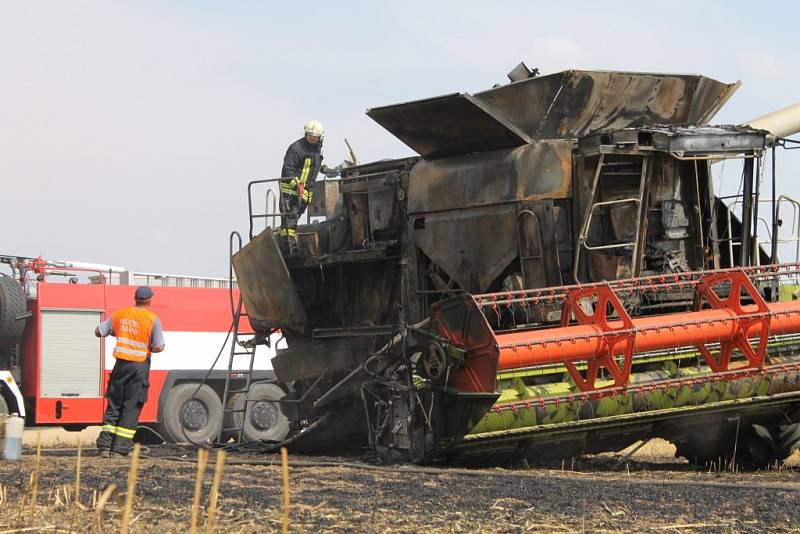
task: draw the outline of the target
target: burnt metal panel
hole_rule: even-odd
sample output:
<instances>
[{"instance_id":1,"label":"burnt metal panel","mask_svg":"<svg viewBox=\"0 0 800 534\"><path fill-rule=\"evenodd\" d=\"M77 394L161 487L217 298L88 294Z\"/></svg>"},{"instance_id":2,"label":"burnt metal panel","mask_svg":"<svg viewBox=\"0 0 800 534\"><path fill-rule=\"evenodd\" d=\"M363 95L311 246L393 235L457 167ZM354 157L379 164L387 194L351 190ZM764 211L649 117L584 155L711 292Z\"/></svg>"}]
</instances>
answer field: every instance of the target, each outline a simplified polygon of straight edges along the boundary
<instances>
[{"instance_id":1,"label":"burnt metal panel","mask_svg":"<svg viewBox=\"0 0 800 534\"><path fill-rule=\"evenodd\" d=\"M313 200L308 206L308 217L324 217L329 219L335 217L341 201L339 193L339 180L321 180L314 183L313 196Z\"/></svg>"},{"instance_id":2,"label":"burnt metal panel","mask_svg":"<svg viewBox=\"0 0 800 534\"><path fill-rule=\"evenodd\" d=\"M531 137L536 139L577 138L598 131L656 124L675 125L706 124L738 87L740 83L726 84L703 76L695 75L571 70L521 81L479 93L474 96L492 106Z\"/></svg>"},{"instance_id":3,"label":"burnt metal panel","mask_svg":"<svg viewBox=\"0 0 800 534\"><path fill-rule=\"evenodd\" d=\"M565 198L571 194L572 141L554 141L534 143L512 149L495 150L465 157L459 157L420 162L413 168L409 181L408 213L411 214L496 204L514 201Z\"/></svg>"},{"instance_id":4,"label":"burnt metal panel","mask_svg":"<svg viewBox=\"0 0 800 534\"><path fill-rule=\"evenodd\" d=\"M396 196L397 188L389 185L379 184L378 186L369 188L367 197L369 206L369 225L372 232L385 230L390 228L392 222L395 218L396 208Z\"/></svg>"},{"instance_id":5,"label":"burnt metal panel","mask_svg":"<svg viewBox=\"0 0 800 534\"><path fill-rule=\"evenodd\" d=\"M365 176L370 177L384 173L388 173L394 171L401 171L410 169L420 158L416 156L397 159L384 159L343 168L341 172L341 178L340 182L344 184L351 180Z\"/></svg>"},{"instance_id":6,"label":"burnt metal panel","mask_svg":"<svg viewBox=\"0 0 800 534\"><path fill-rule=\"evenodd\" d=\"M516 231L516 205L507 204L460 211L451 211L426 215L424 218L412 218L410 225L411 240L440 268L458 283L464 289L471 292L485 292L494 281L518 254Z\"/></svg>"},{"instance_id":7,"label":"burnt metal panel","mask_svg":"<svg viewBox=\"0 0 800 534\"><path fill-rule=\"evenodd\" d=\"M693 103L693 109L690 118L691 124L704 125L708 124L725 103L731 98L741 85L740 81L725 85L718 81L704 76L699 76L693 97L696 103Z\"/></svg>"},{"instance_id":8,"label":"burnt metal panel","mask_svg":"<svg viewBox=\"0 0 800 534\"><path fill-rule=\"evenodd\" d=\"M608 147L612 147L611 151L621 153L629 149L636 149L644 147L647 151L657 150L682 155L694 154L707 155L729 153L739 153L764 150L768 143L766 131L752 129L746 126L704 126L700 127L656 127L628 128L589 135L578 140L578 150L583 156L610 152Z\"/></svg>"},{"instance_id":9,"label":"burnt metal panel","mask_svg":"<svg viewBox=\"0 0 800 534\"><path fill-rule=\"evenodd\" d=\"M324 343L314 343L300 338L291 340L291 347L278 351L271 361L276 377L280 380L287 383L299 380L316 377L331 369L346 369L355 367L358 363L354 348L348 340L334 340Z\"/></svg>"},{"instance_id":10,"label":"burnt metal panel","mask_svg":"<svg viewBox=\"0 0 800 534\"><path fill-rule=\"evenodd\" d=\"M763 150L767 143L765 131L752 130L745 127L705 127L703 128L683 128L672 130L653 130L653 146L657 149L680 154L704 154L730 152L736 153Z\"/></svg>"},{"instance_id":11,"label":"burnt metal panel","mask_svg":"<svg viewBox=\"0 0 800 534\"><path fill-rule=\"evenodd\" d=\"M380 124L408 146L424 157L430 159L474 152L522 145L530 141L527 135L507 120L489 105L467 94L456 94L376 108L369 109L366 114Z\"/></svg>"},{"instance_id":12,"label":"burnt metal panel","mask_svg":"<svg viewBox=\"0 0 800 534\"><path fill-rule=\"evenodd\" d=\"M232 257L233 266L242 296L251 324L255 330L260 331L272 328L287 327L300 331L305 328L307 317L271 229L267 228L253 239Z\"/></svg>"}]
</instances>

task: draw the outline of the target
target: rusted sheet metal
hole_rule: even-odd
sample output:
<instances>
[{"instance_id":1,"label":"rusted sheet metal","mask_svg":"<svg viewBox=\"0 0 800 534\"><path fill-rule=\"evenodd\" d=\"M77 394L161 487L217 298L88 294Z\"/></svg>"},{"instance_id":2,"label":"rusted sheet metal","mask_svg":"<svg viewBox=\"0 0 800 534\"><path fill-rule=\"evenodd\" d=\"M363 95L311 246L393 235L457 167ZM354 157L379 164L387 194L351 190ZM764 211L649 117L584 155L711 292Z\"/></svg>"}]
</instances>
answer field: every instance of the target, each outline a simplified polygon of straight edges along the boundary
<instances>
[{"instance_id":1,"label":"rusted sheet metal","mask_svg":"<svg viewBox=\"0 0 800 534\"><path fill-rule=\"evenodd\" d=\"M674 125L705 125L738 87L740 83L726 84L700 75L686 75L570 70L545 76L533 78L488 90L473 95L496 108L511 122L534 139L575 138L603 130L655 124Z\"/></svg>"},{"instance_id":2,"label":"rusted sheet metal","mask_svg":"<svg viewBox=\"0 0 800 534\"><path fill-rule=\"evenodd\" d=\"M452 94L443 96L400 104L369 109L366 114L422 156L430 159L474 152L523 145L531 140L525 133L486 103L467 94Z\"/></svg>"},{"instance_id":3,"label":"rusted sheet metal","mask_svg":"<svg viewBox=\"0 0 800 534\"><path fill-rule=\"evenodd\" d=\"M232 257L233 266L250 321L255 330L262 331L272 328L287 327L300 331L304 330L307 320L305 310L301 304L298 295L271 229L267 228Z\"/></svg>"},{"instance_id":4,"label":"rusted sheet metal","mask_svg":"<svg viewBox=\"0 0 800 534\"><path fill-rule=\"evenodd\" d=\"M411 239L436 265L442 269L464 289L471 292L483 292L495 280L517 255L516 226L516 205L499 205L461 211L454 211L432 214L411 221Z\"/></svg>"},{"instance_id":5,"label":"rusted sheet metal","mask_svg":"<svg viewBox=\"0 0 800 534\"><path fill-rule=\"evenodd\" d=\"M408 214L413 214L462 208L466 206L476 207L514 201L566 198L571 192L572 141L553 141L530 144L512 149L497 150L475 154L468 158L448 158L431 161L422 161L413 168L409 182Z\"/></svg>"}]
</instances>

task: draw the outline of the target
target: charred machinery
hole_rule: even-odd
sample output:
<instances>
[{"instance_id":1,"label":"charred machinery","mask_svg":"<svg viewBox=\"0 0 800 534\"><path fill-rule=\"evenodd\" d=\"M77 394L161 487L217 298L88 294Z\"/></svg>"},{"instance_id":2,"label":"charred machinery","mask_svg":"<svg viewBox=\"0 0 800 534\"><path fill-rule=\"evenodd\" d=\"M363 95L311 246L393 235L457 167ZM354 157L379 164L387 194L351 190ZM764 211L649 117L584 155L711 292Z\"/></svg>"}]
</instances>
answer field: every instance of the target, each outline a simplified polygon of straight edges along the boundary
<instances>
[{"instance_id":1,"label":"charred machinery","mask_svg":"<svg viewBox=\"0 0 800 534\"><path fill-rule=\"evenodd\" d=\"M272 228L255 235L232 259L250 322L263 340L279 329L289 345L272 360L276 375L288 392L280 407L294 425L293 447L322 452L368 445L381 456L406 461L446 460L479 463L521 459L536 460L625 447L638 439L659 435L675 442L681 455L702 460L736 456L738 462L760 466L786 457L800 440L800 303L780 301L781 288L798 276L798 265L778 265L779 199L764 203L764 154L788 142L768 131L745 126L708 126L710 120L738 87L702 76L571 70L546 76L518 75L512 83L475 94L456 94L371 109L366 113L419 155L347 167L339 180L318 182L312 213L320 221L298 227L299 254L283 256ZM719 160L741 166L741 194L725 203L714 191L711 168ZM250 183L250 190L275 185L273 180ZM759 242L757 224L773 238Z\"/></svg>"}]
</instances>

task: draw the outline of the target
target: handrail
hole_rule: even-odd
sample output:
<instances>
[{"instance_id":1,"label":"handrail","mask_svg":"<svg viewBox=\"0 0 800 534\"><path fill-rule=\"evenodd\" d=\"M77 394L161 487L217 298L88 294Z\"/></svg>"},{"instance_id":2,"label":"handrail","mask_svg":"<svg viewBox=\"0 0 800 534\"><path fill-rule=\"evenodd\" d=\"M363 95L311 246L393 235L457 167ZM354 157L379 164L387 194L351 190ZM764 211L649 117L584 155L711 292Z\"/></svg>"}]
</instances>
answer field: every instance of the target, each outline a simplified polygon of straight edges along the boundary
<instances>
[{"instance_id":1,"label":"handrail","mask_svg":"<svg viewBox=\"0 0 800 534\"><path fill-rule=\"evenodd\" d=\"M253 198L253 190L254 186L262 184L271 184L282 181L284 178L270 178L249 181L247 186L249 229L248 234L251 241L254 236L254 223L256 219L271 219L273 229L275 226L276 218L280 217L285 214L281 209L280 203L277 195L272 188L268 189L265 195L265 200L266 204L264 213L254 213ZM272 193L273 203L271 208L274 210L276 201L278 205L277 211L270 211L269 198ZM304 214L305 220L304 224L308 224L310 220L309 212L307 209ZM302 215L298 222L299 224L302 219Z\"/></svg>"},{"instance_id":2,"label":"handrail","mask_svg":"<svg viewBox=\"0 0 800 534\"><path fill-rule=\"evenodd\" d=\"M541 228L538 216L531 209L523 209L517 214L516 223L517 244L522 281L523 285L527 283L525 268L525 259L541 259L543 254L542 245L543 247L543 242L541 232ZM539 256L531 256L525 257L523 256L522 237L523 229L520 228L525 224L519 221L523 221L525 216L530 216L534 222L536 227L536 232L535 236L538 240Z\"/></svg>"},{"instance_id":3,"label":"handrail","mask_svg":"<svg viewBox=\"0 0 800 534\"><path fill-rule=\"evenodd\" d=\"M800 261L800 201L794 199L786 195L781 195L777 197L776 208L776 216L780 221L780 212L782 205L789 204L792 210L791 223L791 228L789 232L789 237L782 238L778 234L777 239L778 244L794 243L795 247L794 263ZM735 241L732 234L732 214L737 206L742 204L741 195L728 198L737 198L728 207L726 216L727 234L728 238L718 238L716 242L728 242L729 257L733 259L733 246L737 245L741 246L741 240ZM768 243L771 245L775 237L769 228L771 225L764 219L760 219L768 228L767 233L769 240L761 241L757 239L758 234L757 230L754 235L759 245ZM761 198L758 201L759 203L772 204L773 198ZM760 254L756 254L754 261L756 265L760 265Z\"/></svg>"},{"instance_id":4,"label":"handrail","mask_svg":"<svg viewBox=\"0 0 800 534\"><path fill-rule=\"evenodd\" d=\"M242 249L242 238L238 231L232 231L229 236L229 296L232 318L234 325L238 324L238 320L236 317L236 309L234 302L233 282L234 278L233 263L233 258L234 254ZM239 299L241 307L241 293Z\"/></svg>"},{"instance_id":5,"label":"handrail","mask_svg":"<svg viewBox=\"0 0 800 534\"><path fill-rule=\"evenodd\" d=\"M260 184L270 184L278 182L282 179L279 178L271 178L269 179L253 180L249 182L247 187L248 207L249 229L248 236L252 240L254 236L254 219L273 217L276 215L280 215L280 213L276 214L267 213L261 214L253 214L253 186Z\"/></svg>"}]
</instances>

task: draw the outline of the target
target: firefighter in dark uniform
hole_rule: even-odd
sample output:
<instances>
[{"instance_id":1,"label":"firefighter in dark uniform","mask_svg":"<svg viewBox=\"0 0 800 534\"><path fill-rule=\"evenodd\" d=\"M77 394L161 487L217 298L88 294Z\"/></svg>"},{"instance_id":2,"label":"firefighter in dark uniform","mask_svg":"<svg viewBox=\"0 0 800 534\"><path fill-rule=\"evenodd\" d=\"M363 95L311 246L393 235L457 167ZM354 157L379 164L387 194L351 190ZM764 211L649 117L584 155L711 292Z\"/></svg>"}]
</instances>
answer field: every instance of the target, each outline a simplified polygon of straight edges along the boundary
<instances>
[{"instance_id":1,"label":"firefighter in dark uniform","mask_svg":"<svg viewBox=\"0 0 800 534\"><path fill-rule=\"evenodd\" d=\"M138 287L135 292L135 306L118 310L96 328L95 333L96 337L105 337L109 335L116 337L116 344L114 354L116 361L107 386L107 408L104 415L102 430L97 440L97 446L101 457L109 457L113 455L125 455L129 453L136 430L141 409L147 398L151 354L163 351L164 343L162 325L157 315L149 310L153 292L149 287Z\"/></svg>"},{"instance_id":2,"label":"firefighter in dark uniform","mask_svg":"<svg viewBox=\"0 0 800 534\"><path fill-rule=\"evenodd\" d=\"M323 159L322 150L324 127L319 121L314 120L307 122L304 128L304 137L291 144L286 151L281 172L280 193L281 228L279 232L281 247L286 254L293 255L297 253L297 223L307 206L312 202L314 185L318 174L322 172L331 177L338 174L337 170L328 168L322 164Z\"/></svg>"}]
</instances>

